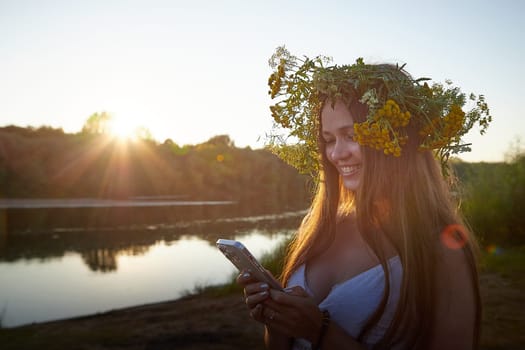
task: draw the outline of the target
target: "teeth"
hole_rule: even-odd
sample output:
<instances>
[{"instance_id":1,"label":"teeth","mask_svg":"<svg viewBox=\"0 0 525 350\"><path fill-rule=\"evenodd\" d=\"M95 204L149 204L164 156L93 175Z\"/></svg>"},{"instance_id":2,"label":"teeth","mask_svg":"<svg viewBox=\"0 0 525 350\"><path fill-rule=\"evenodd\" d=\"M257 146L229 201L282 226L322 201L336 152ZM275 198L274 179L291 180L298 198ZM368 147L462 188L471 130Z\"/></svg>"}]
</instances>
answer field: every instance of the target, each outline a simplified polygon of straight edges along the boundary
<instances>
[{"instance_id":1,"label":"teeth","mask_svg":"<svg viewBox=\"0 0 525 350\"><path fill-rule=\"evenodd\" d=\"M359 170L361 166L359 165L354 165L350 166L341 166L340 169L341 175L345 176L354 174L355 173Z\"/></svg>"}]
</instances>

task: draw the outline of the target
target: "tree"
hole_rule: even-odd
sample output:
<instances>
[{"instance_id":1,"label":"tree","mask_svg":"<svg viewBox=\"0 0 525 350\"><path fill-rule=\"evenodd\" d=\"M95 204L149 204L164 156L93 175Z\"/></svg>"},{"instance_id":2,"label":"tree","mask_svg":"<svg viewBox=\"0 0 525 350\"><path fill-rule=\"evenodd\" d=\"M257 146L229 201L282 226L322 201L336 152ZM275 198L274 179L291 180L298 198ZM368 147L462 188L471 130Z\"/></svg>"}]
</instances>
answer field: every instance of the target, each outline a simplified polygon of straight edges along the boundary
<instances>
[{"instance_id":1,"label":"tree","mask_svg":"<svg viewBox=\"0 0 525 350\"><path fill-rule=\"evenodd\" d=\"M218 135L209 139L206 143L207 144L218 146L223 146L232 148L236 146L235 145L233 141L228 135Z\"/></svg>"},{"instance_id":2,"label":"tree","mask_svg":"<svg viewBox=\"0 0 525 350\"><path fill-rule=\"evenodd\" d=\"M92 134L96 135L105 134L109 132L110 126L110 122L112 118L110 114L104 111L100 113L97 112L93 114L87 119L82 128L81 133L84 134Z\"/></svg>"}]
</instances>

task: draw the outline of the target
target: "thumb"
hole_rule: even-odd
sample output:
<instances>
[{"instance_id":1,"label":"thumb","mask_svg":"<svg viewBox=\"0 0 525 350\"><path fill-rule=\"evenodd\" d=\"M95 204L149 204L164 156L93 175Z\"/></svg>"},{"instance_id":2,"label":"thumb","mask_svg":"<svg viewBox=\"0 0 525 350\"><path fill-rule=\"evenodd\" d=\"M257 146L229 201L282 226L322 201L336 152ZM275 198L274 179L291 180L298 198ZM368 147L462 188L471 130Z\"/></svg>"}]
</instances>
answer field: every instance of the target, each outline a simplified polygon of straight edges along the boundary
<instances>
[{"instance_id":1,"label":"thumb","mask_svg":"<svg viewBox=\"0 0 525 350\"><path fill-rule=\"evenodd\" d=\"M309 294L300 286L293 286L291 287L285 288L285 290L286 294L294 296L305 297L309 297Z\"/></svg>"}]
</instances>

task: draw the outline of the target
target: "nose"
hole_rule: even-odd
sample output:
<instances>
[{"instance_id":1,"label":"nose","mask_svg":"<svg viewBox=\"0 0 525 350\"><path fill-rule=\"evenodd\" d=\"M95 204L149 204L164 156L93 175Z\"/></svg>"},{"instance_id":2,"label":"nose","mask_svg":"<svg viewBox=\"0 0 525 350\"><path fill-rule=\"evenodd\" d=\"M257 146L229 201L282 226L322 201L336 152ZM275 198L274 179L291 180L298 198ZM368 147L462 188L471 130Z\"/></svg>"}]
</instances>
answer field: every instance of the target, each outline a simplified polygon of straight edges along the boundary
<instances>
[{"instance_id":1,"label":"nose","mask_svg":"<svg viewBox=\"0 0 525 350\"><path fill-rule=\"evenodd\" d=\"M337 140L334 145L330 153L330 157L332 161L336 161L346 159L351 157L353 153L354 142L346 142L343 140Z\"/></svg>"}]
</instances>

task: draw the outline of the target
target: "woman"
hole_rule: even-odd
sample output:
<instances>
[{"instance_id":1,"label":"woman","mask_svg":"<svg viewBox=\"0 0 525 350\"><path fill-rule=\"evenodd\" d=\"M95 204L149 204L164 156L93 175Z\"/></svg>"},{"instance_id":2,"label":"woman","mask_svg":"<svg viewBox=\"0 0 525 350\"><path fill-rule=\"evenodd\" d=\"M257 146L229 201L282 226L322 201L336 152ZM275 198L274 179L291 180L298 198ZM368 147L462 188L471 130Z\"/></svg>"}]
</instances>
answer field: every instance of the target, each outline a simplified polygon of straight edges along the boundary
<instances>
[{"instance_id":1,"label":"woman","mask_svg":"<svg viewBox=\"0 0 525 350\"><path fill-rule=\"evenodd\" d=\"M443 174L449 153L463 149L459 139L477 121L484 129L491 120L482 96L478 98L477 108L465 114L461 108L466 102L458 88L446 88L438 84L431 87L411 78L401 67L390 65L367 65L360 59L352 66L326 66L323 58L299 60L281 48L274 57L280 62L269 80L272 97L285 97L271 108L275 121L301 140L302 156L307 159L312 153L312 139L317 137L319 164L314 156L309 159L310 168L318 172L318 186L311 207L290 246L281 278L285 291L270 290L268 286L253 279L247 270L236 279L243 287L251 317L265 325L265 343L269 349L360 349L367 348L390 349L471 349L477 347L481 312L474 238L465 227L456 209Z\"/></svg>"}]
</instances>

